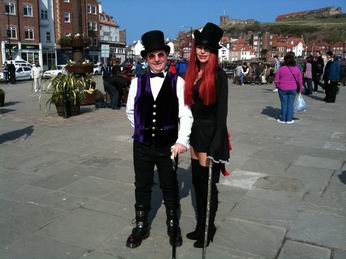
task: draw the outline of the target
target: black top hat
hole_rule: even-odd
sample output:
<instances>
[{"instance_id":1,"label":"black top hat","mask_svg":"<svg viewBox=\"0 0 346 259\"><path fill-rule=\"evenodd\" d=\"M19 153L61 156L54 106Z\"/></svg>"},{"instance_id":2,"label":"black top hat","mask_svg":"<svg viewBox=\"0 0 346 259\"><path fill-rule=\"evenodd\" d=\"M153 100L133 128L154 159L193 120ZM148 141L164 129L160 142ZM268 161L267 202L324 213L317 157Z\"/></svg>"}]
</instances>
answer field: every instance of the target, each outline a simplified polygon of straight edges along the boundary
<instances>
[{"instance_id":1,"label":"black top hat","mask_svg":"<svg viewBox=\"0 0 346 259\"><path fill-rule=\"evenodd\" d=\"M145 58L148 52L159 50L163 49L167 54L170 52L170 47L167 45L165 45L164 36L163 32L158 30L154 30L144 33L141 38L141 39L145 49L141 51L141 55L144 59Z\"/></svg>"},{"instance_id":2,"label":"black top hat","mask_svg":"<svg viewBox=\"0 0 346 259\"><path fill-rule=\"evenodd\" d=\"M196 45L201 45L206 47L212 50L216 51L222 47L218 44L220 40L223 35L223 30L218 26L212 23L208 22L203 28L201 32L197 29L194 33L195 41Z\"/></svg>"}]
</instances>

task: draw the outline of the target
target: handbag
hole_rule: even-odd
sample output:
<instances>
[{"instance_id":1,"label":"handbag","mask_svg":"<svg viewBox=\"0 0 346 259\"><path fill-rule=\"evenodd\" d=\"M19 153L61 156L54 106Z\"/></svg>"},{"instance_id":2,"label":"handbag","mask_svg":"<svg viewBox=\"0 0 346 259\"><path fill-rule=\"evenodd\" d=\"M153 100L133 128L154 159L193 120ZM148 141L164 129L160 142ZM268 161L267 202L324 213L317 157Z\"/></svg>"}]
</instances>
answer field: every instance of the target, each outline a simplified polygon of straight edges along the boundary
<instances>
[{"instance_id":1,"label":"handbag","mask_svg":"<svg viewBox=\"0 0 346 259\"><path fill-rule=\"evenodd\" d=\"M304 100L302 95L300 94L298 94L295 99L294 104L294 111L297 112L301 112L306 110L306 104Z\"/></svg>"}]
</instances>

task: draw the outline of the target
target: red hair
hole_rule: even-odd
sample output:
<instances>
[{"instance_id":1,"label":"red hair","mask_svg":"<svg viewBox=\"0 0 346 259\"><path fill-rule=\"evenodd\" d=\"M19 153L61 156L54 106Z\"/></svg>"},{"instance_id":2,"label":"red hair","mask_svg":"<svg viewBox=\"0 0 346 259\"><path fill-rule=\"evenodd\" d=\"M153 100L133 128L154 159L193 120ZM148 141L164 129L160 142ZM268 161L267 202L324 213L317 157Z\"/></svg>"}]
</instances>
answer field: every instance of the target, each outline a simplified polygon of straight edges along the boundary
<instances>
[{"instance_id":1,"label":"red hair","mask_svg":"<svg viewBox=\"0 0 346 259\"><path fill-rule=\"evenodd\" d=\"M199 94L205 105L210 105L216 102L216 98L215 81L215 77L216 69L218 61L218 56L215 52L210 52L209 60L205 65L203 69L203 74L201 80L200 78ZM200 64L197 59L196 48L196 44L194 43L191 51L189 64L185 76L185 92L184 97L185 103L190 107L193 103L193 86L198 74Z\"/></svg>"}]
</instances>

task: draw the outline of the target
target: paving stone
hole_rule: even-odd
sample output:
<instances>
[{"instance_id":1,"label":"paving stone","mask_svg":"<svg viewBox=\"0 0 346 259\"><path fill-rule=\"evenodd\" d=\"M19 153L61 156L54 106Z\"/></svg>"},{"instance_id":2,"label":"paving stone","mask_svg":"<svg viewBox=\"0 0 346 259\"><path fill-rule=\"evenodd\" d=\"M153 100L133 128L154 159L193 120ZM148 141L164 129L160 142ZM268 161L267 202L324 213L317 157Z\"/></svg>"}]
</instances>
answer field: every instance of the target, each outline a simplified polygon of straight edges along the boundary
<instances>
[{"instance_id":1,"label":"paving stone","mask_svg":"<svg viewBox=\"0 0 346 259\"><path fill-rule=\"evenodd\" d=\"M0 249L0 257L3 259L66 259L76 259L86 253L86 250L78 247L67 244L62 243L49 238L34 235L25 239L21 239L13 243L5 249Z\"/></svg>"},{"instance_id":2,"label":"paving stone","mask_svg":"<svg viewBox=\"0 0 346 259\"><path fill-rule=\"evenodd\" d=\"M99 197L104 196L113 191L116 185L116 182L110 180L106 180L101 178L91 177L85 177L81 179L80 179L61 189L61 191L74 195L78 196L89 197Z\"/></svg>"},{"instance_id":3,"label":"paving stone","mask_svg":"<svg viewBox=\"0 0 346 259\"><path fill-rule=\"evenodd\" d=\"M297 215L300 207L300 203L285 203L281 201L265 200L247 197L239 202L232 211L229 218L234 218L243 219L264 224L267 225L285 227L283 228L289 229Z\"/></svg>"},{"instance_id":4,"label":"paving stone","mask_svg":"<svg viewBox=\"0 0 346 259\"><path fill-rule=\"evenodd\" d=\"M234 249L243 252L266 258L274 258L278 252L280 248L285 235L285 229L280 227L268 226L244 220L232 218L229 218L220 225L214 237L214 242L219 246Z\"/></svg>"},{"instance_id":5,"label":"paving stone","mask_svg":"<svg viewBox=\"0 0 346 259\"><path fill-rule=\"evenodd\" d=\"M112 255L104 254L96 252L91 252L93 253L88 253L81 256L79 259L116 259L114 258L119 259L126 259L123 257L124 258L119 257L115 257Z\"/></svg>"},{"instance_id":6,"label":"paving stone","mask_svg":"<svg viewBox=\"0 0 346 259\"><path fill-rule=\"evenodd\" d=\"M36 199L33 199L32 202L36 204L43 205L47 207L50 207L60 209L67 211L70 211L79 207L89 200L89 198L74 196L70 194L62 192L56 191L54 191L43 195Z\"/></svg>"},{"instance_id":7,"label":"paving stone","mask_svg":"<svg viewBox=\"0 0 346 259\"><path fill-rule=\"evenodd\" d=\"M345 259L346 257L346 250L342 250L336 249L334 251L333 259Z\"/></svg>"},{"instance_id":8,"label":"paving stone","mask_svg":"<svg viewBox=\"0 0 346 259\"><path fill-rule=\"evenodd\" d=\"M323 157L314 157L305 155L301 155L298 159L294 161L294 164L299 166L312 167L319 168L332 169L337 170L341 168L343 162L339 160L331 159Z\"/></svg>"},{"instance_id":9,"label":"paving stone","mask_svg":"<svg viewBox=\"0 0 346 259\"><path fill-rule=\"evenodd\" d=\"M275 190L273 191L277 191L296 192L300 192L304 187L304 183L300 180L296 178L281 176L264 176L266 177L262 177L257 180L254 186L257 188Z\"/></svg>"},{"instance_id":10,"label":"paving stone","mask_svg":"<svg viewBox=\"0 0 346 259\"><path fill-rule=\"evenodd\" d=\"M311 243L326 247L337 248L346 250L346 217L337 216L337 215L314 211L304 211L299 213L297 218L293 224L287 235L288 238L299 241Z\"/></svg>"},{"instance_id":11,"label":"paving stone","mask_svg":"<svg viewBox=\"0 0 346 259\"><path fill-rule=\"evenodd\" d=\"M257 172L241 170L236 170L232 173L232 177L221 179L220 182L221 185L229 186L243 189L248 190L252 189L254 185L258 178L265 176L266 176L266 174Z\"/></svg>"},{"instance_id":12,"label":"paving stone","mask_svg":"<svg viewBox=\"0 0 346 259\"><path fill-rule=\"evenodd\" d=\"M95 249L99 247L101 243L102 243L113 234L120 232L126 222L119 217L84 209L75 209L60 221L56 221L37 232L40 235L48 237L58 241L87 249Z\"/></svg>"},{"instance_id":13,"label":"paving stone","mask_svg":"<svg viewBox=\"0 0 346 259\"><path fill-rule=\"evenodd\" d=\"M279 191L267 189L252 189L245 194L243 198L254 198L280 202L285 203L292 203L290 204L301 203L303 200L303 195L302 193L298 193L283 191Z\"/></svg>"},{"instance_id":14,"label":"paving stone","mask_svg":"<svg viewBox=\"0 0 346 259\"><path fill-rule=\"evenodd\" d=\"M28 185L24 185L24 186L13 188L13 191L11 190L3 194L0 194L0 198L16 201L31 201L46 194L51 191L49 189Z\"/></svg>"},{"instance_id":15,"label":"paving stone","mask_svg":"<svg viewBox=\"0 0 346 259\"><path fill-rule=\"evenodd\" d=\"M60 172L56 174L46 177L36 182L31 183L32 186L37 186L53 190L57 190L78 180L83 177L76 175L72 171L68 170L69 171Z\"/></svg>"},{"instance_id":16,"label":"paving stone","mask_svg":"<svg viewBox=\"0 0 346 259\"><path fill-rule=\"evenodd\" d=\"M328 184L328 182L335 170L320 168L306 167L302 166L292 165L286 170L286 175L294 178L299 179L304 183L304 185L301 191L305 193L312 194L321 194L324 190Z\"/></svg>"},{"instance_id":17,"label":"paving stone","mask_svg":"<svg viewBox=\"0 0 346 259\"><path fill-rule=\"evenodd\" d=\"M329 259L331 256L331 249L316 246L288 240L287 239L282 249L278 258L279 259L299 259L303 258L316 259Z\"/></svg>"},{"instance_id":18,"label":"paving stone","mask_svg":"<svg viewBox=\"0 0 346 259\"><path fill-rule=\"evenodd\" d=\"M269 160L261 159L250 158L244 165L242 165L240 169L243 170L255 172L259 172L268 175L278 175L283 174L288 167L289 167L289 163L286 162Z\"/></svg>"},{"instance_id":19,"label":"paving stone","mask_svg":"<svg viewBox=\"0 0 346 259\"><path fill-rule=\"evenodd\" d=\"M0 240L0 247L5 247L9 245L13 242L24 236L29 235L56 219L64 215L61 211L56 210L32 204L21 203L17 203L12 205L7 211L0 213L0 227L1 231Z\"/></svg>"},{"instance_id":20,"label":"paving stone","mask_svg":"<svg viewBox=\"0 0 346 259\"><path fill-rule=\"evenodd\" d=\"M325 192L322 197L314 195L305 195L303 205L304 208L319 211L323 211L329 213L338 215L346 217L346 196L345 185L332 182L328 186Z\"/></svg>"}]
</instances>

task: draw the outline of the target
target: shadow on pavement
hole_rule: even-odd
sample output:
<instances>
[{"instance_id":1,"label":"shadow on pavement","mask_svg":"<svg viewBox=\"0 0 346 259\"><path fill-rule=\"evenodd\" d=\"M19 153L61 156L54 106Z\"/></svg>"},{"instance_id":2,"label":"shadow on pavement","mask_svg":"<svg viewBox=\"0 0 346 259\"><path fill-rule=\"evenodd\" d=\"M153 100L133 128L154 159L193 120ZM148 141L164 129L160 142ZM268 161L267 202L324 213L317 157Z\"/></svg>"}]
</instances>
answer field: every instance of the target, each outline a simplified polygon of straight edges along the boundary
<instances>
[{"instance_id":1,"label":"shadow on pavement","mask_svg":"<svg viewBox=\"0 0 346 259\"><path fill-rule=\"evenodd\" d=\"M23 136L25 136L25 140L26 139L31 135L34 130L33 131L33 126L30 126L25 128L13 131L6 133L0 135L0 144L17 139Z\"/></svg>"},{"instance_id":2,"label":"shadow on pavement","mask_svg":"<svg viewBox=\"0 0 346 259\"><path fill-rule=\"evenodd\" d=\"M340 172L342 173L338 176L340 180L343 184L346 184L346 171L342 171L344 172Z\"/></svg>"},{"instance_id":3,"label":"shadow on pavement","mask_svg":"<svg viewBox=\"0 0 346 259\"><path fill-rule=\"evenodd\" d=\"M270 106L266 106L262 111L261 114L263 114L276 119L277 118L278 118L280 114L280 110L279 108L275 108Z\"/></svg>"},{"instance_id":4,"label":"shadow on pavement","mask_svg":"<svg viewBox=\"0 0 346 259\"><path fill-rule=\"evenodd\" d=\"M5 106L9 106L14 105L22 102L18 101L9 101L11 102L7 102L3 105Z\"/></svg>"},{"instance_id":5,"label":"shadow on pavement","mask_svg":"<svg viewBox=\"0 0 346 259\"><path fill-rule=\"evenodd\" d=\"M15 111L17 110L11 109L6 109L0 108L0 114L4 114L10 112Z\"/></svg>"},{"instance_id":6,"label":"shadow on pavement","mask_svg":"<svg viewBox=\"0 0 346 259\"><path fill-rule=\"evenodd\" d=\"M320 96L309 95L310 98L318 101L323 101L323 98L319 97Z\"/></svg>"},{"instance_id":7,"label":"shadow on pavement","mask_svg":"<svg viewBox=\"0 0 346 259\"><path fill-rule=\"evenodd\" d=\"M151 208L150 212L148 217L149 225L151 225L155 218L158 211L163 203L163 199L161 190L159 184L158 174L156 170L154 176L154 184L152 189ZM177 174L178 182L178 186L180 197L180 199L184 198L188 196L190 192L192 184L191 179L190 169L187 170L182 168L178 168ZM192 206L195 207L195 198L191 196L192 200Z\"/></svg>"}]
</instances>

